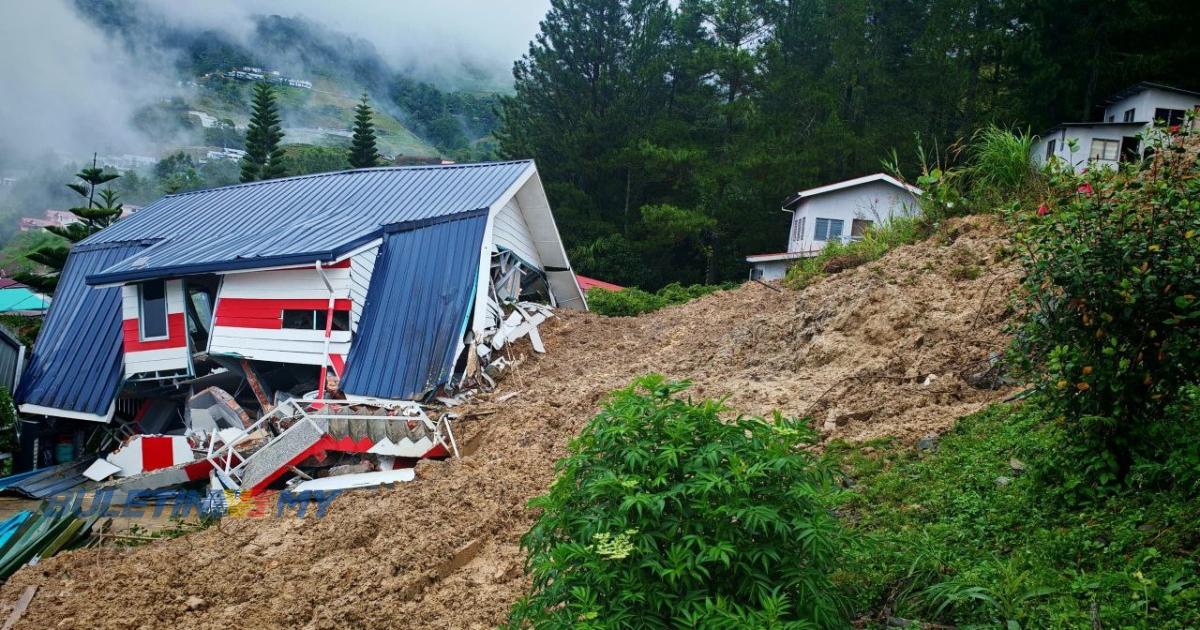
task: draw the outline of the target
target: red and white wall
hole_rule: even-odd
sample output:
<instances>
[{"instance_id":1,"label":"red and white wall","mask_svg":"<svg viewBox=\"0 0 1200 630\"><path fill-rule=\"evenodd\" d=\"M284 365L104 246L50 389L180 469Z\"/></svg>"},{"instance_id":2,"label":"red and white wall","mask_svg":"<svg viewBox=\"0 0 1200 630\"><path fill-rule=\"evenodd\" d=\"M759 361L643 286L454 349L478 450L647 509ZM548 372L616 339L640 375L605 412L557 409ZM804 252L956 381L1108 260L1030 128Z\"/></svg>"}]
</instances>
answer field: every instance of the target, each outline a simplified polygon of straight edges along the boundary
<instances>
[{"instance_id":1,"label":"red and white wall","mask_svg":"<svg viewBox=\"0 0 1200 630\"><path fill-rule=\"evenodd\" d=\"M283 310L311 310L324 312L328 308L329 290L315 267L233 273L224 276L219 290L208 351L214 354L222 354L257 360L320 366L324 361L325 329L307 330L283 328ZM332 287L335 300L334 311L351 312L351 331L330 331L329 350L332 364L339 373L350 347L354 316L362 307L352 302L352 293L364 270L360 268L358 274L352 274L353 258L322 268Z\"/></svg>"},{"instance_id":2,"label":"red and white wall","mask_svg":"<svg viewBox=\"0 0 1200 630\"><path fill-rule=\"evenodd\" d=\"M164 372L175 372L181 370L190 370L190 355L184 311L184 297L181 279L165 281L165 292L167 300L167 338L143 341L141 335L138 285L134 284L122 286L123 341L125 372L127 378Z\"/></svg>"}]
</instances>

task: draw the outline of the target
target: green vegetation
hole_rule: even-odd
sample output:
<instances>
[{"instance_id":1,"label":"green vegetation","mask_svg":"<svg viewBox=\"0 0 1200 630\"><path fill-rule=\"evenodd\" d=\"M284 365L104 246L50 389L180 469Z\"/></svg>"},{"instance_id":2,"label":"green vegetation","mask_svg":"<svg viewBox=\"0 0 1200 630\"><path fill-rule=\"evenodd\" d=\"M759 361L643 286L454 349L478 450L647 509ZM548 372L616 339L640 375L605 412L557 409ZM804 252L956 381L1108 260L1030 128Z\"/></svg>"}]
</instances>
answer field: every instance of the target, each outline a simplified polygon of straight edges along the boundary
<instances>
[{"instance_id":1,"label":"green vegetation","mask_svg":"<svg viewBox=\"0 0 1200 630\"><path fill-rule=\"evenodd\" d=\"M804 449L816 435L800 420L721 417L728 410L718 401L691 402L678 396L687 386L652 374L613 394L600 413L570 445L570 455L558 463L559 476L547 495L530 502L542 514L521 543L528 552L533 591L512 608L511 627L566 628L835 628L846 627L846 606L829 578L840 564L844 536L827 503L834 490L829 470Z\"/></svg>"},{"instance_id":2,"label":"green vegetation","mask_svg":"<svg viewBox=\"0 0 1200 630\"><path fill-rule=\"evenodd\" d=\"M737 285L731 283L720 285L696 285L684 286L678 283L672 283L654 292L648 292L635 287L615 291L599 288L590 289L587 293L589 310L605 316L620 317L634 316L659 310L667 306L681 304L717 291L730 289Z\"/></svg>"},{"instance_id":3,"label":"green vegetation","mask_svg":"<svg viewBox=\"0 0 1200 630\"><path fill-rule=\"evenodd\" d=\"M1188 388L1190 411L1180 406L1172 422L1177 432L1165 445L1183 450L1171 470L1179 476L1172 485L1150 484L1083 505L1065 499L1051 472L1063 466L1060 450L1078 437L1052 414L1049 402L1036 397L1019 406L1000 405L960 421L931 451L913 451L910 445L883 441L866 444L833 444L826 457L842 465L854 491L843 494L838 513L862 539L838 580L870 627L884 627L890 617L975 627L1044 628L1191 628L1200 623L1200 559L1195 548L1200 536L1200 465L1194 436L1200 428L1200 390Z\"/></svg>"},{"instance_id":4,"label":"green vegetation","mask_svg":"<svg viewBox=\"0 0 1200 630\"><path fill-rule=\"evenodd\" d=\"M12 454L16 449L17 441L16 433L18 418L17 410L8 387L0 387L0 453ZM0 476L6 476L12 473L13 463L11 457L0 462Z\"/></svg>"},{"instance_id":5,"label":"green vegetation","mask_svg":"<svg viewBox=\"0 0 1200 630\"><path fill-rule=\"evenodd\" d=\"M378 166L381 157L377 149L372 109L371 109L368 96L364 93L359 104L355 107L355 121L353 129L353 138L348 160L351 168L365 168Z\"/></svg>"},{"instance_id":6,"label":"green vegetation","mask_svg":"<svg viewBox=\"0 0 1200 630\"><path fill-rule=\"evenodd\" d=\"M246 134L246 155L242 158L241 181L248 182L278 178L286 175L280 143L283 138L281 120L275 100L275 92L270 83L259 82L254 85L254 92L251 119Z\"/></svg>"},{"instance_id":7,"label":"green vegetation","mask_svg":"<svg viewBox=\"0 0 1200 630\"><path fill-rule=\"evenodd\" d=\"M898 166L913 179L926 162L912 159L918 138L945 147L994 122L1007 128L1043 130L1062 121L1087 120L1105 97L1144 79L1195 89L1200 51L1179 25L1197 23L1200 7L1158 0L1137 3L928 1L924 2L697 0L598 0L584 3L553 0L537 39L514 69L515 95L503 99L498 140L504 157L535 158L573 263L581 273L651 290L672 282L709 284L744 277L746 254L777 251L786 239L788 215L778 211L781 201L799 190L879 171L879 159L893 149L905 158ZM941 168L978 165L973 177L1000 186L1016 185L1030 170L1018 156L1027 154L1029 134L1000 134L1003 129L986 132L1009 146L974 138L985 151L954 151L943 156ZM687 222L690 233L664 248L654 222L640 208L669 206L698 219Z\"/></svg>"},{"instance_id":8,"label":"green vegetation","mask_svg":"<svg viewBox=\"0 0 1200 630\"><path fill-rule=\"evenodd\" d=\"M73 182L65 185L86 200L86 205L69 209L79 220L65 226L49 226L45 228L47 232L59 237L58 242L47 243L25 254L26 258L49 271L45 272L29 271L18 274L15 279L43 293L53 294L58 282L59 274L65 266L71 244L79 242L88 236L110 225L120 217L123 211L123 204L118 202L118 193L110 188L103 189L99 187L118 178L118 174L105 172L94 160L92 166L83 168L76 176L81 182Z\"/></svg>"},{"instance_id":9,"label":"green vegetation","mask_svg":"<svg viewBox=\"0 0 1200 630\"><path fill-rule=\"evenodd\" d=\"M1015 206L1009 216L1017 230L1015 239L1026 274L1023 307L1026 313L1014 347L1014 357L1046 397L1049 410L1061 416L1076 438L1063 454L1064 485L1086 493L1101 492L1123 484L1137 461L1167 461L1173 454L1163 446L1165 410L1179 403L1185 387L1200 380L1200 192L1196 158L1181 149L1184 134L1154 145L1154 158L1143 170L1128 166L1120 172L1094 168L1082 179L1067 171L1052 174L1051 195L1037 209Z\"/></svg>"},{"instance_id":10,"label":"green vegetation","mask_svg":"<svg viewBox=\"0 0 1200 630\"><path fill-rule=\"evenodd\" d=\"M347 158L347 150L339 147L330 147L301 144L287 144L282 147L282 161L285 171L291 175L302 175L325 172L346 170L350 168Z\"/></svg>"}]
</instances>

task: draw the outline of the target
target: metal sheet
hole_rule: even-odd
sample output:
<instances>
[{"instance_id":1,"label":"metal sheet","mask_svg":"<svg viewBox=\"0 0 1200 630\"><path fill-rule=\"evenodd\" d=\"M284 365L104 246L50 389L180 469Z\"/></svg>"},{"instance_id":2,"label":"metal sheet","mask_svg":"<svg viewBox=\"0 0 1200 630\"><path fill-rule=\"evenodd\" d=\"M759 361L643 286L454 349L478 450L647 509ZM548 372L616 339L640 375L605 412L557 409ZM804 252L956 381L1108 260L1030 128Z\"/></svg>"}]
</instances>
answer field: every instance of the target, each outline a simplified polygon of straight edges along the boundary
<instances>
[{"instance_id":1,"label":"metal sheet","mask_svg":"<svg viewBox=\"0 0 1200 630\"><path fill-rule=\"evenodd\" d=\"M486 211L454 218L444 222L387 234L377 259L358 332L349 354L341 389L348 394L393 399L413 399L445 382L451 375L456 352L475 293L483 238L487 220Z\"/></svg>"},{"instance_id":2,"label":"metal sheet","mask_svg":"<svg viewBox=\"0 0 1200 630\"><path fill-rule=\"evenodd\" d=\"M145 246L140 243L113 243L83 251L73 250L61 275L54 298L15 396L17 402L73 412L105 415L114 399L123 376L120 288L95 288L86 284L85 277L136 254Z\"/></svg>"},{"instance_id":3,"label":"metal sheet","mask_svg":"<svg viewBox=\"0 0 1200 630\"><path fill-rule=\"evenodd\" d=\"M164 276L308 263L335 258L379 236L381 226L416 220L441 217L491 206L534 165L530 160L426 167L391 167L320 174L251 183L169 196L149 205L79 244L81 250L117 241L150 240L157 243L135 257L92 273L92 284L122 282Z\"/></svg>"}]
</instances>

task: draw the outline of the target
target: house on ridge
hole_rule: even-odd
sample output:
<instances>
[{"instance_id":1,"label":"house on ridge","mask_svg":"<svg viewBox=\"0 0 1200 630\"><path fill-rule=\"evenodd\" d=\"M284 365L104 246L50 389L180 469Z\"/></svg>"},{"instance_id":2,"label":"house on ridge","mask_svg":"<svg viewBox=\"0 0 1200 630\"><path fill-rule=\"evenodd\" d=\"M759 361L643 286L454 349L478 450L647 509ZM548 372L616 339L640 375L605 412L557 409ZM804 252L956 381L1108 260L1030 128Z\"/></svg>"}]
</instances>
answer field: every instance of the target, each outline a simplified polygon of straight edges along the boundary
<instances>
[{"instance_id":1,"label":"house on ridge","mask_svg":"<svg viewBox=\"0 0 1200 630\"><path fill-rule=\"evenodd\" d=\"M419 401L463 378L464 371L486 363L494 345L479 342L503 331L522 303L586 310L585 298L569 264L534 162L512 161L442 166L384 167L284 178L166 196L75 245L15 396L21 413L63 434L103 425L137 426L149 405L166 408L162 434L181 422L187 400L205 388L219 386L257 415L254 401L315 390L325 392L327 378L346 399Z\"/></svg>"},{"instance_id":2,"label":"house on ridge","mask_svg":"<svg viewBox=\"0 0 1200 630\"><path fill-rule=\"evenodd\" d=\"M917 198L922 194L921 190L884 173L870 175L802 191L786 199L781 210L792 214L786 252L750 255L745 260L751 265L750 280L777 280L783 278L789 266L798 259L817 255L828 243L858 240L872 225L884 223L896 216L910 216L918 211Z\"/></svg>"},{"instance_id":3,"label":"house on ridge","mask_svg":"<svg viewBox=\"0 0 1200 630\"><path fill-rule=\"evenodd\" d=\"M1120 163L1140 159L1144 152L1144 136L1158 124L1171 128L1182 124L1188 112L1200 108L1200 93L1151 82L1140 82L1106 99L1103 118L1099 121L1063 123L1041 134L1032 147L1032 158L1039 167L1054 159L1068 163L1077 174L1090 166L1115 167Z\"/></svg>"}]
</instances>

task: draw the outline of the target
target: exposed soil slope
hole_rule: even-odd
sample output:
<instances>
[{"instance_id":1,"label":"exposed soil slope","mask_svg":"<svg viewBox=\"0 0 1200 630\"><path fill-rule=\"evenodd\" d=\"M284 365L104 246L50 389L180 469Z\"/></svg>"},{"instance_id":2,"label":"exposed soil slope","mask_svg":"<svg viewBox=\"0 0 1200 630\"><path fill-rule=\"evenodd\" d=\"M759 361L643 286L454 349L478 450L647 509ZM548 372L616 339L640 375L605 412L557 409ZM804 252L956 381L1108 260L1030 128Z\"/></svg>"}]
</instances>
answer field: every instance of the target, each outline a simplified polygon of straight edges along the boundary
<instances>
[{"instance_id":1,"label":"exposed soil slope","mask_svg":"<svg viewBox=\"0 0 1200 630\"><path fill-rule=\"evenodd\" d=\"M473 453L457 461L420 464L414 484L338 498L325 519L227 519L219 526L185 537L127 550L92 550L62 554L16 574L0 592L3 616L27 584L41 587L19 627L187 628L495 627L526 585L518 542L534 516L523 507L553 480L553 464L609 391L650 370L694 381L694 396L727 396L730 407L745 413L811 414L830 437L862 439L891 435L910 443L925 432L946 430L955 419L1005 395L1007 391L972 387L963 376L983 371L989 354L1004 347L1002 327L1016 272L1002 257L1004 241L994 220L974 218L952 224L948 236L899 249L879 261L825 279L802 291L776 290L754 283L639 318L611 319L588 314L564 315L543 329L548 353L525 361L495 395L519 392L503 404L480 401L458 431Z\"/></svg>"}]
</instances>

